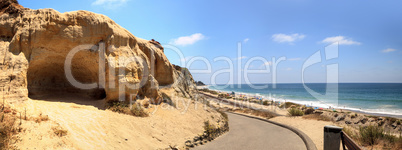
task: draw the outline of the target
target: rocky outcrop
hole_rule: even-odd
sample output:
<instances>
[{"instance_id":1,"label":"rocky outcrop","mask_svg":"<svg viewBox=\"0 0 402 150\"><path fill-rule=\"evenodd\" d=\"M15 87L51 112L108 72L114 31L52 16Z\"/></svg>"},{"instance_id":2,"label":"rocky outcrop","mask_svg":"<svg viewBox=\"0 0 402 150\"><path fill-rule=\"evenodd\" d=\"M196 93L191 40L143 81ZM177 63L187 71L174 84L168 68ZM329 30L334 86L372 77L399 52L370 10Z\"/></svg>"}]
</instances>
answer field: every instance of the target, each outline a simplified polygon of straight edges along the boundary
<instances>
[{"instance_id":1,"label":"rocky outcrop","mask_svg":"<svg viewBox=\"0 0 402 150\"><path fill-rule=\"evenodd\" d=\"M178 94L188 98L193 98L194 94L197 92L196 85L191 74L187 68L179 67L181 66L174 65L174 67L176 71L175 73L177 78L176 77L176 82L175 82L173 87L177 93L180 93Z\"/></svg>"},{"instance_id":2,"label":"rocky outcrop","mask_svg":"<svg viewBox=\"0 0 402 150\"><path fill-rule=\"evenodd\" d=\"M97 96L102 92L109 101L123 98L127 100L139 97L147 97L159 102L161 95L158 91L159 86L170 86L179 90L191 98L191 89L190 85L194 83L190 73L182 70L177 71L164 54L163 49L159 42L144 40L136 37L106 16L86 11L77 11L60 13L52 9L46 9L34 10L22 7L14 0L0 1L0 67L1 71L0 78L0 88L11 103L21 102L31 96L66 92ZM69 77L69 68L73 78ZM71 67L66 69L66 65ZM70 81L79 81L73 83Z\"/></svg>"}]
</instances>

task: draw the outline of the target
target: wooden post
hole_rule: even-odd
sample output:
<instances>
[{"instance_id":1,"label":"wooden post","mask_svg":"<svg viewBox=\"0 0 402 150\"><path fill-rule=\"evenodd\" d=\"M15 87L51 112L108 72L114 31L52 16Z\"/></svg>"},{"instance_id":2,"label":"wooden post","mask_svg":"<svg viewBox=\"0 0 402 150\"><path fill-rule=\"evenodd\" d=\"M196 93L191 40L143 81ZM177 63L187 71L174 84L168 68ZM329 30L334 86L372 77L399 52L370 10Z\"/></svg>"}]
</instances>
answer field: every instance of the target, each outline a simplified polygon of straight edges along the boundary
<instances>
[{"instance_id":1,"label":"wooden post","mask_svg":"<svg viewBox=\"0 0 402 150\"><path fill-rule=\"evenodd\" d=\"M341 127L333 126L329 126L329 125L324 127L324 150L338 150L340 149L341 133L341 132L343 128Z\"/></svg>"}]
</instances>

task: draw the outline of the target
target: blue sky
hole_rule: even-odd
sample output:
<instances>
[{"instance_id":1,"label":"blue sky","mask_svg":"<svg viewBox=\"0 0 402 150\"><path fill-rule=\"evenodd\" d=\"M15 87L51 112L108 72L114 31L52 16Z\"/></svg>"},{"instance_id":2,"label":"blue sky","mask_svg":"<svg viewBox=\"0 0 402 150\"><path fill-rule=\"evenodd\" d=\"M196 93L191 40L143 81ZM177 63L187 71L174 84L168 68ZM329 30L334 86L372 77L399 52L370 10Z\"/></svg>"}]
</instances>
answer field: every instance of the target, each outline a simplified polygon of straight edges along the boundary
<instances>
[{"instance_id":1,"label":"blue sky","mask_svg":"<svg viewBox=\"0 0 402 150\"><path fill-rule=\"evenodd\" d=\"M402 82L402 19L401 1L338 1L288 0L266 1L243 1L237 0L227 1L205 0L143 1L137 0L81 0L59 1L41 0L43 1L19 0L20 5L33 9L50 8L63 12L78 10L86 10L106 15L138 37L146 39L155 39L165 45L172 45L179 49L185 58L181 58L171 50L166 48L165 52L172 64L179 64L185 62L192 72L195 80L200 80L206 83L245 83L244 73L245 69L259 70L268 68L270 72L260 72L248 75L248 81L255 83L268 83L273 81L273 58L287 57L276 65L276 82L283 83L298 83L302 81L302 66L310 56L319 50L323 51L325 47L334 42L339 42L338 58L312 65L304 70L304 82L326 82L326 65L338 64L338 76L339 82ZM216 57L226 57L234 64L233 75L221 69L229 69L230 65L224 61L213 62ZM210 64L212 72L198 74L196 70L208 69L208 65L201 61L201 57ZM268 61L252 61L247 69L245 66L247 62L258 57ZM242 44L242 56L237 55L238 43ZM197 61L189 64L192 58ZM239 60L241 68L237 68ZM239 71L242 75L239 80Z\"/></svg>"}]
</instances>

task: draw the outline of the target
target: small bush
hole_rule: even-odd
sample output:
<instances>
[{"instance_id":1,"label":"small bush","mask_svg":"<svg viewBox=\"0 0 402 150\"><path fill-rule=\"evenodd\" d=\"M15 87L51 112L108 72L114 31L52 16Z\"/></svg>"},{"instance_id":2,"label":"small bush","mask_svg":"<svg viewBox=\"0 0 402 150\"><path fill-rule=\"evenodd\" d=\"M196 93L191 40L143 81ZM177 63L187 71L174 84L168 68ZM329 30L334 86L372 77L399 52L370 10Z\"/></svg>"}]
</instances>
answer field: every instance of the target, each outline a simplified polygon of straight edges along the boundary
<instances>
[{"instance_id":1,"label":"small bush","mask_svg":"<svg viewBox=\"0 0 402 150\"><path fill-rule=\"evenodd\" d=\"M303 116L304 114L305 113L301 110L296 108L290 108L292 109L288 109L288 114L291 116Z\"/></svg>"},{"instance_id":2,"label":"small bush","mask_svg":"<svg viewBox=\"0 0 402 150\"><path fill-rule=\"evenodd\" d=\"M139 117L148 117L149 115L141 106L140 104L133 104L131 110L126 103L122 102L110 102L108 108L109 110L120 113L127 114Z\"/></svg>"},{"instance_id":3,"label":"small bush","mask_svg":"<svg viewBox=\"0 0 402 150\"><path fill-rule=\"evenodd\" d=\"M33 118L36 123L39 123L43 121L48 121L49 119L47 115L45 116L41 114L38 116L39 117Z\"/></svg>"},{"instance_id":4,"label":"small bush","mask_svg":"<svg viewBox=\"0 0 402 150\"><path fill-rule=\"evenodd\" d=\"M128 110L128 105L126 103L117 101L110 101L112 102L108 102L108 109L114 112L122 113L126 114L127 113L129 109Z\"/></svg>"},{"instance_id":5,"label":"small bush","mask_svg":"<svg viewBox=\"0 0 402 150\"><path fill-rule=\"evenodd\" d=\"M365 127L361 127L359 128L360 134L360 138L361 140L364 144L373 145L377 143L378 139L382 137L384 131L382 127L370 125Z\"/></svg>"},{"instance_id":6,"label":"small bush","mask_svg":"<svg viewBox=\"0 0 402 150\"><path fill-rule=\"evenodd\" d=\"M133 105L131 110L130 111L133 116L142 117L147 117L150 115L146 112L145 112L143 108L139 105L135 104L136 105Z\"/></svg>"},{"instance_id":7,"label":"small bush","mask_svg":"<svg viewBox=\"0 0 402 150\"><path fill-rule=\"evenodd\" d=\"M205 121L204 124L204 131L209 135L213 134L213 133L215 129L215 127L211 124L209 123L209 119L208 121Z\"/></svg>"},{"instance_id":8,"label":"small bush","mask_svg":"<svg viewBox=\"0 0 402 150\"><path fill-rule=\"evenodd\" d=\"M312 119L320 121L331 121L331 118L330 117L318 114L312 114L308 115L304 115L303 118L308 119Z\"/></svg>"},{"instance_id":9,"label":"small bush","mask_svg":"<svg viewBox=\"0 0 402 150\"><path fill-rule=\"evenodd\" d=\"M16 122L17 118L13 115L11 113L7 113L3 111L3 112L0 112L0 149L13 149L12 146L9 145L11 140L13 139L13 135L17 133L18 132L20 128L16 126ZM5 108L8 110L10 109ZM0 110L1 111L1 108Z\"/></svg>"},{"instance_id":10,"label":"small bush","mask_svg":"<svg viewBox=\"0 0 402 150\"><path fill-rule=\"evenodd\" d=\"M269 102L267 101L263 101L263 105L269 105Z\"/></svg>"},{"instance_id":11,"label":"small bush","mask_svg":"<svg viewBox=\"0 0 402 150\"><path fill-rule=\"evenodd\" d=\"M342 131L349 136L349 137L354 138L356 137L356 133L354 132L352 128L348 127L343 127L343 130Z\"/></svg>"},{"instance_id":12,"label":"small bush","mask_svg":"<svg viewBox=\"0 0 402 150\"><path fill-rule=\"evenodd\" d=\"M53 130L56 135L60 137L67 135L67 130L65 130L60 127L54 127Z\"/></svg>"}]
</instances>

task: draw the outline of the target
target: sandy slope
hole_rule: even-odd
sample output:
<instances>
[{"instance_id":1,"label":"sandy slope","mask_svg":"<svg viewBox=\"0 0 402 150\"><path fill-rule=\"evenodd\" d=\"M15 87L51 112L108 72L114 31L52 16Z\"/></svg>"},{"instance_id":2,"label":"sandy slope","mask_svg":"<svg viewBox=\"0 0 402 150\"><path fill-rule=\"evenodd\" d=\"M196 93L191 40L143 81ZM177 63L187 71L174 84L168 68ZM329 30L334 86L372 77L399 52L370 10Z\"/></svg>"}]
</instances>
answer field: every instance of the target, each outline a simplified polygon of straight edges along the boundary
<instances>
[{"instance_id":1,"label":"sandy slope","mask_svg":"<svg viewBox=\"0 0 402 150\"><path fill-rule=\"evenodd\" d=\"M177 102L178 108L176 109L166 104L162 104L157 106L153 105L148 111L152 111L150 117L143 118L120 114L106 110L101 110L91 105L82 105L65 101L60 102L54 101L33 100L29 99L25 106L18 107L20 112L27 107L27 114L33 118L40 114L49 116L49 121L43 121L39 123L32 121L23 121L22 126L24 131L18 135L19 141L14 145L21 149L93 149L148 149L167 148L171 146L183 147L186 140L194 137L194 136L203 132L203 122L206 120L216 121L222 116L211 109L204 110L201 104L197 102L187 100L182 98ZM56 127L68 130L67 136L59 137L54 134L52 128ZM189 106L186 112L184 106Z\"/></svg>"}]
</instances>

